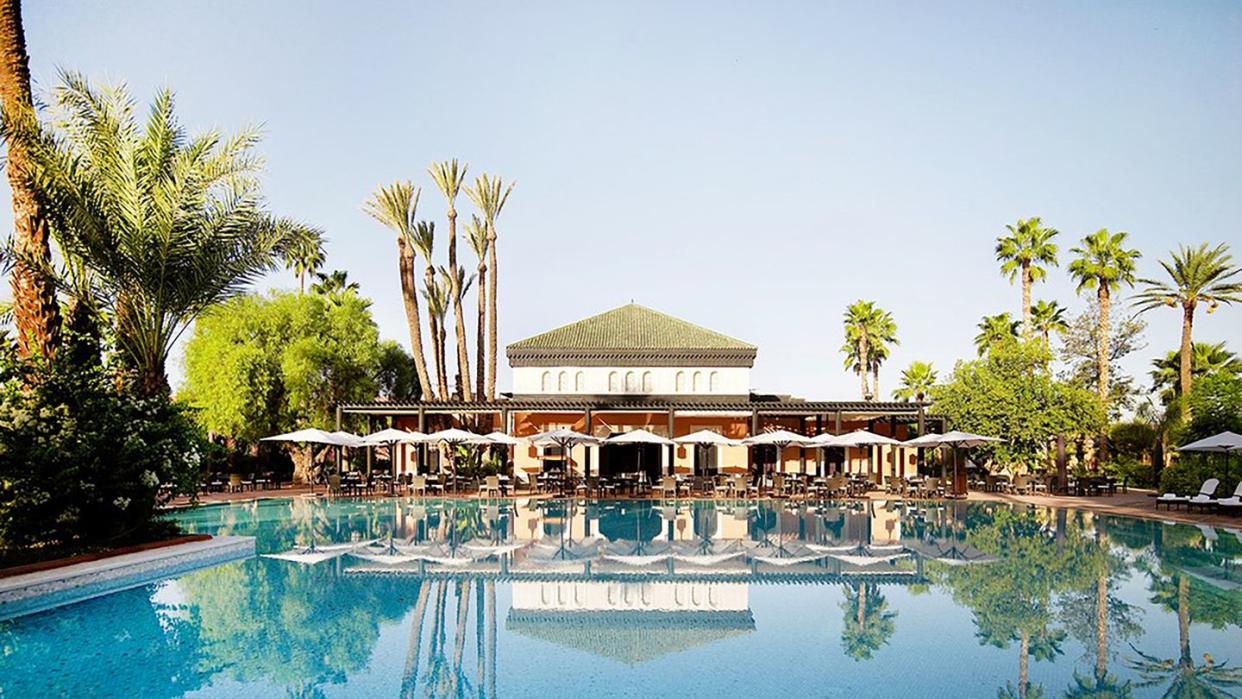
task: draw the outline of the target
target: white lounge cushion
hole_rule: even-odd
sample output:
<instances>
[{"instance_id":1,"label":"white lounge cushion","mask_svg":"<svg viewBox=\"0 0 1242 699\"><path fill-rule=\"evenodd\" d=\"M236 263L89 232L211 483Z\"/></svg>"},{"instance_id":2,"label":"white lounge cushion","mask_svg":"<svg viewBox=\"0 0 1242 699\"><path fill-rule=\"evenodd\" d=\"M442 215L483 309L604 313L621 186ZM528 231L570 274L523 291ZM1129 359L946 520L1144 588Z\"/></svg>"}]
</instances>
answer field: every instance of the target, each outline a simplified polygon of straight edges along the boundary
<instances>
[{"instance_id":1,"label":"white lounge cushion","mask_svg":"<svg viewBox=\"0 0 1242 699\"><path fill-rule=\"evenodd\" d=\"M1189 499L1188 497L1184 496L1179 496L1173 493L1165 493L1157 498L1158 501L1185 501Z\"/></svg>"},{"instance_id":2,"label":"white lounge cushion","mask_svg":"<svg viewBox=\"0 0 1242 699\"><path fill-rule=\"evenodd\" d=\"M1217 505L1228 507L1242 507L1242 497L1236 496L1215 501Z\"/></svg>"}]
</instances>

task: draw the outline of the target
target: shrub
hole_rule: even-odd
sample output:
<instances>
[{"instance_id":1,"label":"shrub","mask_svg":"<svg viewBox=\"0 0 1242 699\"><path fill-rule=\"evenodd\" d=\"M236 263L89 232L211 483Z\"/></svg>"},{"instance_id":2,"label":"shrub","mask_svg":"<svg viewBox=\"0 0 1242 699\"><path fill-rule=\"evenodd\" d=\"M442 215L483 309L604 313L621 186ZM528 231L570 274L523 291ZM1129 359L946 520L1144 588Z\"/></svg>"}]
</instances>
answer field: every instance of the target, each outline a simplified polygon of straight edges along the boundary
<instances>
[{"instance_id":1,"label":"shrub","mask_svg":"<svg viewBox=\"0 0 1242 699\"><path fill-rule=\"evenodd\" d=\"M98 362L77 363L66 350L53 359L19 360L10 342L0 348L0 557L16 560L38 558L147 540L169 533L174 527L158 518L158 506L177 494L194 492L205 441L186 410L165 398L140 398L118 390L113 379Z\"/></svg>"},{"instance_id":2,"label":"shrub","mask_svg":"<svg viewBox=\"0 0 1242 699\"><path fill-rule=\"evenodd\" d=\"M1225 473L1223 456L1215 454L1182 454L1174 465L1164 468L1160 475L1160 491L1192 495L1197 493L1205 480L1217 477L1221 482L1216 491L1216 497L1224 497L1232 493L1242 474L1242 464L1233 463L1227 478Z\"/></svg>"}]
</instances>

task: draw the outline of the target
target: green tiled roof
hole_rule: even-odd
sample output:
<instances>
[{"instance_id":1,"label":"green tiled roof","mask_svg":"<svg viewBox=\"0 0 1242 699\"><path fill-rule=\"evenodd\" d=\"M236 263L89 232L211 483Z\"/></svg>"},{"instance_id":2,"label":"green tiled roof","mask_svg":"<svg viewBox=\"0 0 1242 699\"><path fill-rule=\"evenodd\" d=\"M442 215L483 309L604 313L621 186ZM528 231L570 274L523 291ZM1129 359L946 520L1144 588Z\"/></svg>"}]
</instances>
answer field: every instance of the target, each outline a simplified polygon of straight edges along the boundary
<instances>
[{"instance_id":1,"label":"green tiled roof","mask_svg":"<svg viewBox=\"0 0 1242 699\"><path fill-rule=\"evenodd\" d=\"M755 351L753 345L637 304L632 303L511 344L507 349L511 351L538 350L600 351L617 350L627 351L642 350L730 350Z\"/></svg>"}]
</instances>

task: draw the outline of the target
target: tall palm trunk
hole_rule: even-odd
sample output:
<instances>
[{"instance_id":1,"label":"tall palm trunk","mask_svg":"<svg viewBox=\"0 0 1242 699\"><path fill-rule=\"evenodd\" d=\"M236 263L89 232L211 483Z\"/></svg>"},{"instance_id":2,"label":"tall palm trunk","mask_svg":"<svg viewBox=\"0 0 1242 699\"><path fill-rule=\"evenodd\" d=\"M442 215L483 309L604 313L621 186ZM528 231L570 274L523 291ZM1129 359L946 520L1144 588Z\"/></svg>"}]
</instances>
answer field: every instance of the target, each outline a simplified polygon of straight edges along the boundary
<instances>
[{"instance_id":1,"label":"tall palm trunk","mask_svg":"<svg viewBox=\"0 0 1242 699\"><path fill-rule=\"evenodd\" d=\"M455 327L457 362L457 383L463 399L470 402L473 398L473 392L470 383L471 376L462 302L462 290L459 282L456 249L456 210L450 205L447 215L449 231L448 252L448 267L450 275L450 294L453 307Z\"/></svg>"},{"instance_id":2,"label":"tall palm trunk","mask_svg":"<svg viewBox=\"0 0 1242 699\"><path fill-rule=\"evenodd\" d=\"M421 328L421 315L418 302L418 295L414 275L414 254L409 244L404 238L398 237L400 284L416 371L419 381L422 400L429 400L433 397L431 380L428 372L424 351Z\"/></svg>"},{"instance_id":3,"label":"tall palm trunk","mask_svg":"<svg viewBox=\"0 0 1242 699\"><path fill-rule=\"evenodd\" d=\"M1021 268L1022 284L1022 317L1023 339L1029 339L1031 330L1031 294L1032 282L1031 263L1028 261L1024 261Z\"/></svg>"},{"instance_id":4,"label":"tall palm trunk","mask_svg":"<svg viewBox=\"0 0 1242 699\"><path fill-rule=\"evenodd\" d=\"M13 233L14 263L10 279L13 298L13 310L19 353L23 356L54 353L60 338L60 317L54 282L47 271L50 266L49 228L40 208L38 193L31 179L29 155L18 139L8 138L7 172L13 199L14 227ZM11 125L21 122L33 125L35 117L31 95L29 67L22 23L20 0L0 0L0 99L5 120Z\"/></svg>"},{"instance_id":5,"label":"tall palm trunk","mask_svg":"<svg viewBox=\"0 0 1242 699\"><path fill-rule=\"evenodd\" d=\"M487 352L485 336L487 308L487 269L486 258L482 257L479 261L476 271L477 296L476 327L475 339L476 345L476 381L475 394L480 400L485 396L486 378L485 364L487 356Z\"/></svg>"},{"instance_id":6,"label":"tall palm trunk","mask_svg":"<svg viewBox=\"0 0 1242 699\"><path fill-rule=\"evenodd\" d=\"M872 365L872 390L874 399L878 400L880 394L879 373L879 364L877 363Z\"/></svg>"},{"instance_id":7,"label":"tall palm trunk","mask_svg":"<svg viewBox=\"0 0 1242 699\"><path fill-rule=\"evenodd\" d=\"M1110 294L1107 284L1100 280L1098 295L1099 307L1099 324L1098 329L1099 337L1097 358L1098 380L1097 389L1101 403L1107 414L1110 393L1109 386L1110 329L1110 311L1111 301ZM1107 457L1107 425L1105 425L1098 436L1095 462L1097 470Z\"/></svg>"},{"instance_id":8,"label":"tall palm trunk","mask_svg":"<svg viewBox=\"0 0 1242 699\"><path fill-rule=\"evenodd\" d=\"M495 401L496 392L497 352L497 280L496 231L493 223L488 221L488 232L487 261L488 268L487 299L487 357L486 390L488 401Z\"/></svg>"},{"instance_id":9,"label":"tall palm trunk","mask_svg":"<svg viewBox=\"0 0 1242 699\"><path fill-rule=\"evenodd\" d=\"M861 381L862 400L869 400L869 390L867 378L867 371L869 356L869 349L867 337L864 333L859 339L859 373Z\"/></svg>"},{"instance_id":10,"label":"tall palm trunk","mask_svg":"<svg viewBox=\"0 0 1242 699\"><path fill-rule=\"evenodd\" d=\"M1189 395L1193 378L1192 370L1193 352L1192 332L1195 309L1195 304L1192 300L1190 303L1183 303L1183 313L1179 369L1180 389L1182 395ZM1189 418L1189 405L1185 405L1184 410Z\"/></svg>"}]
</instances>

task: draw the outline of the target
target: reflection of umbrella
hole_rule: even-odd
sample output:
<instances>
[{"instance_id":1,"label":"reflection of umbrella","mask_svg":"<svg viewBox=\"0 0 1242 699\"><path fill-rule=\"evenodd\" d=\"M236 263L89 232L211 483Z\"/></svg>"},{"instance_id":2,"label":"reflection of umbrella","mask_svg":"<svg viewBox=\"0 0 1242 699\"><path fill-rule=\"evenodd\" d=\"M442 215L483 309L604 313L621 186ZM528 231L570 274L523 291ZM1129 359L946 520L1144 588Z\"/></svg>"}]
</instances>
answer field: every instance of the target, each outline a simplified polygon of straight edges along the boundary
<instances>
[{"instance_id":1,"label":"reflection of umbrella","mask_svg":"<svg viewBox=\"0 0 1242 699\"><path fill-rule=\"evenodd\" d=\"M728 438L715 431L706 429L672 439L675 443L695 445L696 450L694 462L694 470L697 475L699 469L698 448L709 448L713 446L734 446L741 445L740 441Z\"/></svg>"},{"instance_id":2,"label":"reflection of umbrella","mask_svg":"<svg viewBox=\"0 0 1242 699\"><path fill-rule=\"evenodd\" d=\"M612 541L632 540L637 543L651 540L663 532L663 519L655 509L641 504L628 506L617 505L606 508L600 515L597 526L599 534Z\"/></svg>"},{"instance_id":3,"label":"reflection of umbrella","mask_svg":"<svg viewBox=\"0 0 1242 699\"><path fill-rule=\"evenodd\" d=\"M1215 435L1177 448L1179 452L1190 451L1223 453L1225 457L1225 480L1227 484L1229 480L1229 456L1234 453L1242 452L1242 436L1233 432L1226 431Z\"/></svg>"},{"instance_id":4,"label":"reflection of umbrella","mask_svg":"<svg viewBox=\"0 0 1242 699\"><path fill-rule=\"evenodd\" d=\"M953 448L954 471L954 494L958 494L957 484L958 480L957 458L956 447L970 448L990 443L1002 442L1002 439L958 431L952 431L942 434L927 434L905 442L903 446L921 448L937 448L941 446L947 446ZM942 463L942 482L945 477Z\"/></svg>"}]
</instances>

